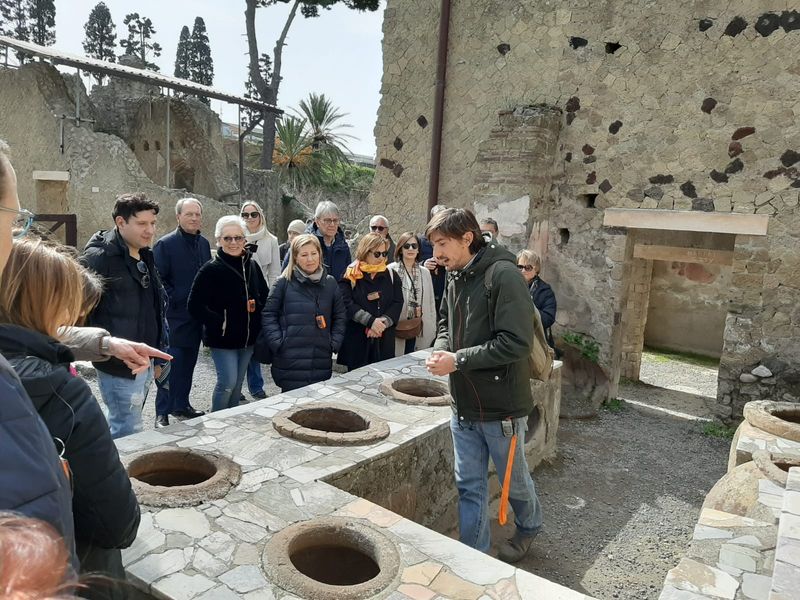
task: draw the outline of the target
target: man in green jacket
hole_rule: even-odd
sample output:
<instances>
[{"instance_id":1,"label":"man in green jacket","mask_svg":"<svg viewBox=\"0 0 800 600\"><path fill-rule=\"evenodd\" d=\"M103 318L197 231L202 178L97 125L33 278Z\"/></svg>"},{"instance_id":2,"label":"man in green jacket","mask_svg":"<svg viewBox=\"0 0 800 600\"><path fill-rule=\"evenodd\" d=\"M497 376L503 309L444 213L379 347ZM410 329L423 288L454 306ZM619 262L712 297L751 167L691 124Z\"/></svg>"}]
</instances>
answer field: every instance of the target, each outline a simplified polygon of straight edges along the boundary
<instances>
[{"instance_id":1,"label":"man in green jacket","mask_svg":"<svg viewBox=\"0 0 800 600\"><path fill-rule=\"evenodd\" d=\"M460 541L483 552L490 549L488 462L490 455L502 484L513 439L515 446L508 497L515 516L516 532L501 546L498 557L507 562L516 562L524 557L542 524L542 512L525 459L524 444L527 418L533 407L528 359L533 342L533 308L527 287L517 268L515 258L509 251L494 242L487 243L482 236L478 222L470 210L452 208L437 213L428 224L425 234L433 246L435 259L448 270L448 285L440 312L437 338L426 368L434 375L449 375L453 412L451 423L455 461L455 477L459 495L459 519Z\"/></svg>"}]
</instances>

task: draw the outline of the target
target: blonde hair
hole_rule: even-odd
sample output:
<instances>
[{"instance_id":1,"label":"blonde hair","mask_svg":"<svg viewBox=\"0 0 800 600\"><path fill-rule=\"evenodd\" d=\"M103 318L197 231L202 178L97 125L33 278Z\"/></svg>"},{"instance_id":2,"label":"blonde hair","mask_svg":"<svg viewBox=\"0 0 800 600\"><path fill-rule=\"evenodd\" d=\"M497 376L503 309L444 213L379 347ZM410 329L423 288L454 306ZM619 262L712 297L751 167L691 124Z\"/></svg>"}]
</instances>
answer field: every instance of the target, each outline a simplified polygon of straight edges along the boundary
<instances>
[{"instance_id":1,"label":"blonde hair","mask_svg":"<svg viewBox=\"0 0 800 600\"><path fill-rule=\"evenodd\" d=\"M316 235L310 234L299 234L291 243L289 257L287 265L282 274L287 280L291 280L294 268L296 264L296 257L303 246L312 245L317 249L321 264L322 260L322 252L320 243Z\"/></svg>"},{"instance_id":2,"label":"blonde hair","mask_svg":"<svg viewBox=\"0 0 800 600\"><path fill-rule=\"evenodd\" d=\"M526 249L522 249L517 255L517 260L519 264L520 260L524 264L533 266L537 274L539 274L541 270L541 260L538 254L532 250Z\"/></svg>"},{"instance_id":3,"label":"blonde hair","mask_svg":"<svg viewBox=\"0 0 800 600\"><path fill-rule=\"evenodd\" d=\"M385 246L388 251L389 242L379 234L373 233L369 233L364 235L359 242L356 252L356 259L360 261L364 261L369 253L379 246Z\"/></svg>"},{"instance_id":4,"label":"blonde hair","mask_svg":"<svg viewBox=\"0 0 800 600\"><path fill-rule=\"evenodd\" d=\"M23 238L15 240L6 266L0 279L0 321L31 329L55 337L58 327L73 325L80 319L84 304L84 279L81 267L76 260L59 249L40 240Z\"/></svg>"}]
</instances>

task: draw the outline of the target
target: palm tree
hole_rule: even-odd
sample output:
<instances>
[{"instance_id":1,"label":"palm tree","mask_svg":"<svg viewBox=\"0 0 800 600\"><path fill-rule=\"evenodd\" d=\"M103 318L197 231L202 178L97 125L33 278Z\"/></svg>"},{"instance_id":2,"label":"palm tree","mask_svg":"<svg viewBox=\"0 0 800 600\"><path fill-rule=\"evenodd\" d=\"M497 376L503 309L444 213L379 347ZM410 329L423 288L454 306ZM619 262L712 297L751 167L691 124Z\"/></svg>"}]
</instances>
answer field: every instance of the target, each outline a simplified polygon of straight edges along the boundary
<instances>
[{"instance_id":1,"label":"palm tree","mask_svg":"<svg viewBox=\"0 0 800 600\"><path fill-rule=\"evenodd\" d=\"M295 189L305 184L311 184L317 181L322 171L323 162L313 148L313 139L306 133L307 123L305 119L289 115L285 115L276 122L276 138L273 153L273 166L280 174L285 183Z\"/></svg>"},{"instance_id":2,"label":"palm tree","mask_svg":"<svg viewBox=\"0 0 800 600\"><path fill-rule=\"evenodd\" d=\"M307 100L300 100L299 110L294 109L298 116L306 121L308 125L308 134L311 139L314 152L321 152L327 155L334 162L348 162L346 153L350 153L345 141L356 137L341 132L342 129L352 128L352 125L339 122L348 115L343 113L323 94L318 94L311 92Z\"/></svg>"}]
</instances>

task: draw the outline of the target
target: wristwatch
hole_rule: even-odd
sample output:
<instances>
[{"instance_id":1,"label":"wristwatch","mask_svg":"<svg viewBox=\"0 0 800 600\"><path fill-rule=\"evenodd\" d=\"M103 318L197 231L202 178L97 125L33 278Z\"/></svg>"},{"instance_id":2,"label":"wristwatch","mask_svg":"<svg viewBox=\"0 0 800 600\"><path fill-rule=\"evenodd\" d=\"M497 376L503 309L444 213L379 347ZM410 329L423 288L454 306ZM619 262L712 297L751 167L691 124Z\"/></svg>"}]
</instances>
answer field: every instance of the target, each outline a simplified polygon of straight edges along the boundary
<instances>
[{"instance_id":1,"label":"wristwatch","mask_svg":"<svg viewBox=\"0 0 800 600\"><path fill-rule=\"evenodd\" d=\"M111 335L106 335L101 337L99 345L100 353L102 355L110 355L110 345Z\"/></svg>"}]
</instances>

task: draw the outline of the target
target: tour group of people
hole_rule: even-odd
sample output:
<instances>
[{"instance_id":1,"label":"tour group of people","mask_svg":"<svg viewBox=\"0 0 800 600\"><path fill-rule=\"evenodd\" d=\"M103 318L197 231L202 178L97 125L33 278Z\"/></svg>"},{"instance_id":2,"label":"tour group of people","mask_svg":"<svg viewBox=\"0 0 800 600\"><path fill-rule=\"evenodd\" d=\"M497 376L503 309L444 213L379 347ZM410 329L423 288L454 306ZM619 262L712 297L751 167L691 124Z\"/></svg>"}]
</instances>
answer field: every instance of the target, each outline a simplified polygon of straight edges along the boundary
<instances>
[{"instance_id":1,"label":"tour group of people","mask_svg":"<svg viewBox=\"0 0 800 600\"><path fill-rule=\"evenodd\" d=\"M190 418L204 414L190 403L192 379L201 343L209 348L217 376L211 399L212 411L239 405L245 380L253 398L264 397L262 366L268 362L275 382L284 392L331 378L334 358L350 370L420 349L433 348L425 364L432 375L449 376L453 406L452 429L461 541L484 552L489 552L488 457L500 472L511 469L509 496L517 531L500 546L499 558L513 563L525 556L542 523L541 509L523 450L527 417L533 408L528 360L534 340L532 324L536 306L548 331L555 318L556 304L552 289L539 278L540 257L525 249L515 257L499 241L498 224L489 218L480 224L470 210L435 206L424 233L405 232L392 239L387 218L377 214L351 254L335 203L320 201L312 220L290 222L284 245L267 229L263 210L256 202L245 202L237 214L220 217L213 229L214 250L202 235L203 207L199 199L183 198L175 206L176 229L154 240L160 206L141 193L119 195L112 211L113 227L93 235L82 253L27 235L35 216L19 206L14 169L0 140L0 433L4 439L0 462L0 554L10 560L46 544L47 577L9 579L8 569L0 569L0 597L14 585L51 585L51 594L75 591L75 573L102 573L102 580L82 579L76 594L107 599L122 593L113 582L125 579L120 551L135 540L140 518L138 505L113 440L141 429L141 409L155 380L157 426L169 425L169 417ZM93 360L107 416L71 364L76 360ZM493 284L487 293L487 271Z\"/></svg>"}]
</instances>

